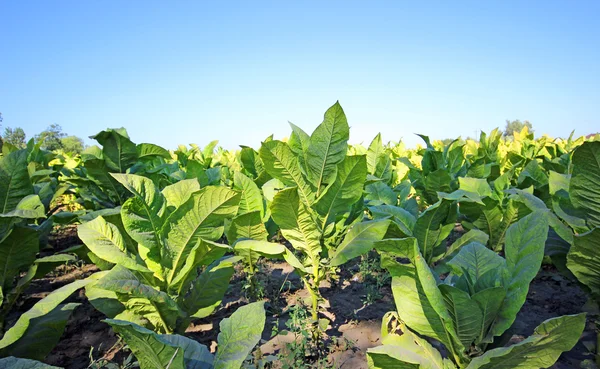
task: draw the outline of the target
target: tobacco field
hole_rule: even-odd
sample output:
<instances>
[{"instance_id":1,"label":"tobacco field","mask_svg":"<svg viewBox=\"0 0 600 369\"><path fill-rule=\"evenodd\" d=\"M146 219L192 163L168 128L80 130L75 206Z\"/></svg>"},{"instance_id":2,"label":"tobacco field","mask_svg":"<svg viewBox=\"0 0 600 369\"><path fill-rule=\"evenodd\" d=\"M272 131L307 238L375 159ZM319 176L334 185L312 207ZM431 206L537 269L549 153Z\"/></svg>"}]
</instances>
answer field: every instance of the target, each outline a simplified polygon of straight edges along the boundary
<instances>
[{"instance_id":1,"label":"tobacco field","mask_svg":"<svg viewBox=\"0 0 600 369\"><path fill-rule=\"evenodd\" d=\"M325 112L323 121L311 134L290 123L290 136L279 140L269 136L255 146L224 151L215 140L204 147L189 145L170 150L151 143L135 143L124 128L107 129L90 137L97 143L78 154L44 150L32 139L24 149L4 143L0 160L0 368L128 369L347 368L393 369L596 368L600 363L598 347L600 286L600 135L562 138L536 137L526 128L507 137L497 129L476 138L441 142L422 135L422 144L413 149L379 136L351 140L365 145L349 145L350 130L343 108L337 102Z\"/></svg>"}]
</instances>

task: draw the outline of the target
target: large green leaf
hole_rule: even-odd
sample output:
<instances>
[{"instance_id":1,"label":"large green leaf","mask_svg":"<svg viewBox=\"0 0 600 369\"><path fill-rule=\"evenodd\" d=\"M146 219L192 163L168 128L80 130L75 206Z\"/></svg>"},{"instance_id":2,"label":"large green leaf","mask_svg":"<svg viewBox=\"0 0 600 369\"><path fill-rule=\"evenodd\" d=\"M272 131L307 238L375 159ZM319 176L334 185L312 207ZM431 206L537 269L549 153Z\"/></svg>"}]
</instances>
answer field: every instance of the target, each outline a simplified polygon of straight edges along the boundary
<instances>
[{"instance_id":1,"label":"large green leaf","mask_svg":"<svg viewBox=\"0 0 600 369\"><path fill-rule=\"evenodd\" d=\"M576 315L569 315L546 320L535 329L533 335L522 341L511 346L493 349L480 356L473 359L467 369L511 369L515 368L530 369L547 368L554 364L562 352L571 350L578 341L585 326L585 313Z\"/></svg>"},{"instance_id":2,"label":"large green leaf","mask_svg":"<svg viewBox=\"0 0 600 369\"><path fill-rule=\"evenodd\" d=\"M288 186L296 186L304 203L310 205L314 202L315 196L315 191L313 187L308 181L302 172L297 155L292 151L286 143L275 140L263 142L259 151L261 159L267 172L273 177L281 181Z\"/></svg>"},{"instance_id":3,"label":"large green leaf","mask_svg":"<svg viewBox=\"0 0 600 369\"><path fill-rule=\"evenodd\" d=\"M600 226L600 142L585 142L574 151L572 159L573 170L570 185L569 195L574 206L581 209L585 212L588 225L591 228Z\"/></svg>"},{"instance_id":4,"label":"large green leaf","mask_svg":"<svg viewBox=\"0 0 600 369\"><path fill-rule=\"evenodd\" d=\"M188 201L192 194L200 190L200 185L197 179L185 179L173 184L166 187L161 191L166 201L168 209L174 210L183 204Z\"/></svg>"},{"instance_id":5,"label":"large green leaf","mask_svg":"<svg viewBox=\"0 0 600 369\"><path fill-rule=\"evenodd\" d=\"M382 332L382 340L383 346L372 348L367 350L367 357L370 369L388 369L392 368L405 369L454 369L456 368L449 359L444 359L438 350L437 350L428 342L413 332L401 322L397 322L398 326L392 333ZM385 316L383 324L387 324ZM381 328L386 331L386 326Z\"/></svg>"},{"instance_id":6,"label":"large green leaf","mask_svg":"<svg viewBox=\"0 0 600 369\"><path fill-rule=\"evenodd\" d=\"M256 302L238 308L229 318L223 319L220 323L220 332L217 339L218 344L214 362L214 369L239 369L243 362L254 347L259 342L265 323L265 317L264 302Z\"/></svg>"},{"instance_id":7,"label":"large green leaf","mask_svg":"<svg viewBox=\"0 0 600 369\"><path fill-rule=\"evenodd\" d=\"M14 209L6 213L0 214L0 217L5 218L13 217L27 219L31 219L46 218L45 209L44 205L41 201L39 195L27 195L21 199L21 200Z\"/></svg>"},{"instance_id":8,"label":"large green leaf","mask_svg":"<svg viewBox=\"0 0 600 369\"><path fill-rule=\"evenodd\" d=\"M315 266L318 264L320 252L321 252L320 233L315 224L306 206L301 202L296 188L290 188L278 192L275 196L271 205L272 218L281 229L283 235L292 245L296 249L304 251L310 258Z\"/></svg>"},{"instance_id":9,"label":"large green leaf","mask_svg":"<svg viewBox=\"0 0 600 369\"><path fill-rule=\"evenodd\" d=\"M136 146L129 138L124 128L118 129L109 129L102 131L95 135L90 137L91 138L96 140L103 146L102 153L107 166L111 171L119 173L125 173L126 169L132 166L137 159L138 155Z\"/></svg>"},{"instance_id":10,"label":"large green leaf","mask_svg":"<svg viewBox=\"0 0 600 369\"><path fill-rule=\"evenodd\" d=\"M198 268L202 266L206 266L221 258L226 253L232 250L230 246L202 239L200 239L197 245L192 248L185 261L182 267L178 270L169 284L169 293L173 293L175 295L179 295L188 288L191 281L198 276Z\"/></svg>"},{"instance_id":11,"label":"large green leaf","mask_svg":"<svg viewBox=\"0 0 600 369\"><path fill-rule=\"evenodd\" d=\"M363 186L365 182L367 173L366 162L365 156L347 156L337 167L337 176L335 180L322 194L315 203L314 207L320 215L324 216L326 221L328 222L348 211L352 206L356 202L361 198Z\"/></svg>"},{"instance_id":12,"label":"large green leaf","mask_svg":"<svg viewBox=\"0 0 600 369\"><path fill-rule=\"evenodd\" d=\"M148 143L141 143L136 146L137 155L139 159L149 158L156 157L161 157L167 159L171 158L169 151L160 146L154 144Z\"/></svg>"},{"instance_id":13,"label":"large green leaf","mask_svg":"<svg viewBox=\"0 0 600 369\"><path fill-rule=\"evenodd\" d=\"M443 295L446 306L451 317L454 328L461 342L465 347L469 347L480 335L483 318L483 315L476 302L472 300L468 292L463 291L455 287L448 285L440 285L439 288Z\"/></svg>"},{"instance_id":14,"label":"large green leaf","mask_svg":"<svg viewBox=\"0 0 600 369\"><path fill-rule=\"evenodd\" d=\"M496 336L501 334L511 326L524 303L529 289L529 285L540 269L544 254L544 248L549 229L548 218L544 212L536 211L523 218L509 227L506 235L505 254L507 266L511 277L507 289L507 294L492 332Z\"/></svg>"},{"instance_id":15,"label":"large green leaf","mask_svg":"<svg viewBox=\"0 0 600 369\"><path fill-rule=\"evenodd\" d=\"M482 318L480 326L478 328L478 334L476 343L484 342L484 341L488 336L489 329L495 320L506 295L506 291L504 287L501 286L497 287L491 287L478 292L471 296L471 299L476 302L480 309Z\"/></svg>"},{"instance_id":16,"label":"large green leaf","mask_svg":"<svg viewBox=\"0 0 600 369\"><path fill-rule=\"evenodd\" d=\"M161 331L169 333L173 331L177 321L182 315L177 303L167 294L154 288L150 285L143 283L132 271L118 265L94 284L96 288L108 290L116 293L120 302L132 313L142 316L147 319L155 330Z\"/></svg>"},{"instance_id":17,"label":"large green leaf","mask_svg":"<svg viewBox=\"0 0 600 369\"><path fill-rule=\"evenodd\" d=\"M324 185L331 182L335 176L337 164L343 160L346 154L347 148L347 142L349 138L349 128L346 117L342 108L338 102L337 102L326 111L323 122L317 127L310 137L310 141L306 155L306 164L308 177L315 185L317 189L317 196L320 194Z\"/></svg>"},{"instance_id":18,"label":"large green leaf","mask_svg":"<svg viewBox=\"0 0 600 369\"><path fill-rule=\"evenodd\" d=\"M232 264L226 261L210 265L197 279L192 282L191 288L183 299L182 304L183 309L190 315L200 318L207 316L219 305L229 285L229 282L235 271Z\"/></svg>"},{"instance_id":19,"label":"large green leaf","mask_svg":"<svg viewBox=\"0 0 600 369\"><path fill-rule=\"evenodd\" d=\"M231 223L227 232L227 239L230 244L234 244L239 239L246 238L250 239L266 241L268 236L268 233L263 223L261 215L259 211L254 211L239 215L232 219Z\"/></svg>"},{"instance_id":20,"label":"large green leaf","mask_svg":"<svg viewBox=\"0 0 600 369\"><path fill-rule=\"evenodd\" d=\"M145 328L130 322L119 320L108 319L104 321L109 324L117 334L119 334L127 344L136 358L140 366L140 369L186 369L184 361L184 350L180 347L168 341L163 339L157 334Z\"/></svg>"},{"instance_id":21,"label":"large green leaf","mask_svg":"<svg viewBox=\"0 0 600 369\"><path fill-rule=\"evenodd\" d=\"M575 236L573 244L567 256L567 266L572 273L576 276L578 280L589 288L592 294L596 299L600 299L600 228L596 228L584 234Z\"/></svg>"},{"instance_id":22,"label":"large green leaf","mask_svg":"<svg viewBox=\"0 0 600 369\"><path fill-rule=\"evenodd\" d=\"M238 210L240 194L227 188L209 186L192 195L190 199L168 217L163 232L166 237L166 246L162 251L162 264L165 268L170 269L167 280L171 281L177 271L185 262L192 248L202 239L213 241L219 239L223 233L225 220L234 217Z\"/></svg>"},{"instance_id":23,"label":"large green leaf","mask_svg":"<svg viewBox=\"0 0 600 369\"><path fill-rule=\"evenodd\" d=\"M387 231L390 221L386 219L382 220L375 220L358 223L352 227L345 237L343 241L336 249L334 253L331 257L331 266L339 266L356 257L366 253L373 248L374 242L379 241L384 237Z\"/></svg>"},{"instance_id":24,"label":"large green leaf","mask_svg":"<svg viewBox=\"0 0 600 369\"><path fill-rule=\"evenodd\" d=\"M369 209L375 218L391 217L391 219L399 228L404 235L408 236L412 236L414 227L416 222L416 218L412 214L406 210L400 207L389 205L381 205L377 206L373 206L369 207Z\"/></svg>"},{"instance_id":25,"label":"large green leaf","mask_svg":"<svg viewBox=\"0 0 600 369\"><path fill-rule=\"evenodd\" d=\"M491 270L502 268L506 268L506 261L494 252L479 243L473 242L461 248L457 255L447 263L454 272L456 274L462 274L464 270L473 282L479 279L486 273Z\"/></svg>"},{"instance_id":26,"label":"large green leaf","mask_svg":"<svg viewBox=\"0 0 600 369\"><path fill-rule=\"evenodd\" d=\"M29 228L15 227L5 240L0 243L0 285L5 289L10 287L13 283L13 279L21 272L26 270L32 265L39 250L39 234L33 229Z\"/></svg>"},{"instance_id":27,"label":"large green leaf","mask_svg":"<svg viewBox=\"0 0 600 369\"><path fill-rule=\"evenodd\" d=\"M39 317L30 320L29 325L23 336L16 342L0 352L2 356L8 355L35 360L44 360L61 338L68 320L72 313L80 304L74 303L68 303L59 305L48 313Z\"/></svg>"},{"instance_id":28,"label":"large green leaf","mask_svg":"<svg viewBox=\"0 0 600 369\"><path fill-rule=\"evenodd\" d=\"M12 345L18 345L21 338L25 336L30 328L34 328L34 320L43 316L49 313L59 306L64 300L77 290L85 286L92 281L90 278L73 282L57 289L52 292L44 298L36 303L31 309L21 315L17 321L4 335L0 341L0 350L10 350Z\"/></svg>"},{"instance_id":29,"label":"large green leaf","mask_svg":"<svg viewBox=\"0 0 600 369\"><path fill-rule=\"evenodd\" d=\"M0 359L0 369L61 369L61 368L54 366L49 365L38 361L28 359L18 358L11 356L4 358Z\"/></svg>"},{"instance_id":30,"label":"large green leaf","mask_svg":"<svg viewBox=\"0 0 600 369\"><path fill-rule=\"evenodd\" d=\"M162 194L150 179L141 176L129 174L113 174L113 177L118 181L134 195L123 204L121 210L121 216L124 227L131 238L137 242L139 246L146 250L139 250L143 259L147 260L148 267L156 273L160 275L161 271L160 264L160 251L163 246L163 242L161 236L161 229L163 224L163 220L162 216L166 209L167 204Z\"/></svg>"},{"instance_id":31,"label":"large green leaf","mask_svg":"<svg viewBox=\"0 0 600 369\"><path fill-rule=\"evenodd\" d=\"M418 242L421 252L427 261L430 262L434 256L434 249L438 247L447 238L454 227L454 223L446 224L446 222L452 209L451 202L442 200L431 206L419 216L415 224L414 232L413 233Z\"/></svg>"},{"instance_id":32,"label":"large green leaf","mask_svg":"<svg viewBox=\"0 0 600 369\"><path fill-rule=\"evenodd\" d=\"M394 271L392 281L392 290L399 317L412 329L418 333L438 340L448 347L452 347L446 329L445 322L437 311L445 311L444 315L451 324L451 320L447 312L443 298L432 276L421 281L414 265L416 256L413 254L419 250L415 239L410 239L412 243L412 250L410 254L412 267L399 268ZM402 249L403 240L386 240L376 245L380 249L384 246L388 249ZM428 274L421 264L421 274ZM430 294L435 297L432 301L429 297Z\"/></svg>"},{"instance_id":33,"label":"large green leaf","mask_svg":"<svg viewBox=\"0 0 600 369\"><path fill-rule=\"evenodd\" d=\"M214 358L206 346L184 336L173 334L171 335L157 335L163 340L182 349L184 354L185 369L212 369Z\"/></svg>"},{"instance_id":34,"label":"large green leaf","mask_svg":"<svg viewBox=\"0 0 600 369\"><path fill-rule=\"evenodd\" d=\"M78 235L92 253L101 259L111 263L116 264L129 269L144 272L151 272L148 268L138 263L134 257L128 253L124 240L118 229L115 225L106 222L101 215L93 220L82 224L78 228Z\"/></svg>"},{"instance_id":35,"label":"large green leaf","mask_svg":"<svg viewBox=\"0 0 600 369\"><path fill-rule=\"evenodd\" d=\"M252 180L240 172L234 172L234 189L238 190L241 194L238 212L238 214L243 214L255 211L259 211L262 218L264 214L263 198L259 188Z\"/></svg>"},{"instance_id":36,"label":"large green leaf","mask_svg":"<svg viewBox=\"0 0 600 369\"><path fill-rule=\"evenodd\" d=\"M27 150L20 150L11 153L0 158L0 213L7 213L15 209L23 197L34 193L33 185L30 180L27 168Z\"/></svg>"}]
</instances>

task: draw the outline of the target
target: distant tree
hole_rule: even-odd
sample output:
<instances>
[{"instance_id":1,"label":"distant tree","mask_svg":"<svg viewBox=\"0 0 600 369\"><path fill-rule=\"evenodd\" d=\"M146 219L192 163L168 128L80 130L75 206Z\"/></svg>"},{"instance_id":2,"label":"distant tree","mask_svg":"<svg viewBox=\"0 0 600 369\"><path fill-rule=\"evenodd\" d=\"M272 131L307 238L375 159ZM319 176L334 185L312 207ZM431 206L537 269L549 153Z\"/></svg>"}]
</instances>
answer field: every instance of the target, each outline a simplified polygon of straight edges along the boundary
<instances>
[{"instance_id":1,"label":"distant tree","mask_svg":"<svg viewBox=\"0 0 600 369\"><path fill-rule=\"evenodd\" d=\"M82 139L76 136L71 135L73 136L68 136L61 139L61 141L62 147L64 151L70 153L79 154L83 151L84 147L84 143Z\"/></svg>"},{"instance_id":2,"label":"distant tree","mask_svg":"<svg viewBox=\"0 0 600 369\"><path fill-rule=\"evenodd\" d=\"M57 124L51 124L46 130L35 136L35 141L38 142L43 141L41 146L43 149L51 151L64 148L61 140L67 136L67 134L62 132L62 127Z\"/></svg>"},{"instance_id":3,"label":"distant tree","mask_svg":"<svg viewBox=\"0 0 600 369\"><path fill-rule=\"evenodd\" d=\"M4 142L9 143L13 145L18 148L26 148L26 135L23 129L19 127L15 128L7 127L4 129L3 140Z\"/></svg>"},{"instance_id":4,"label":"distant tree","mask_svg":"<svg viewBox=\"0 0 600 369\"><path fill-rule=\"evenodd\" d=\"M530 133L534 133L533 132L532 124L528 121L526 120L522 122L519 120L509 121L511 120L506 120L506 126L504 132L504 136L513 136L515 132L520 132L524 127L528 127Z\"/></svg>"}]
</instances>

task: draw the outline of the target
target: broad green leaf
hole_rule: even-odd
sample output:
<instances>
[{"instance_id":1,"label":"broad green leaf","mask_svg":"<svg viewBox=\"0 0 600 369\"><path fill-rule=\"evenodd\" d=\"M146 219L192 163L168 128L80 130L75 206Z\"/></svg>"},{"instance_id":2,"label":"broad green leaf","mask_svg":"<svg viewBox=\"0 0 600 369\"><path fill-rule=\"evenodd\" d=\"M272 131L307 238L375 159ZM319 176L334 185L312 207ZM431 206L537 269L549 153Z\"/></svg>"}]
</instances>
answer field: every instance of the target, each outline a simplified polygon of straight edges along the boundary
<instances>
[{"instance_id":1,"label":"broad green leaf","mask_svg":"<svg viewBox=\"0 0 600 369\"><path fill-rule=\"evenodd\" d=\"M567 256L567 266L572 273L576 276L579 281L588 287L596 299L600 299L600 228L596 228L584 234L575 236L573 244Z\"/></svg>"},{"instance_id":2,"label":"broad green leaf","mask_svg":"<svg viewBox=\"0 0 600 369\"><path fill-rule=\"evenodd\" d=\"M21 218L26 219L31 219L46 218L45 208L40 199L38 195L28 195L21 199L21 200L14 209L6 213L0 214L0 217L6 218L13 217Z\"/></svg>"},{"instance_id":3,"label":"broad green leaf","mask_svg":"<svg viewBox=\"0 0 600 369\"><path fill-rule=\"evenodd\" d=\"M310 143L310 136L303 130L299 127L290 122L289 122L292 132L289 137L288 144L292 150L299 156L299 161L302 168L305 168L307 157L308 148Z\"/></svg>"},{"instance_id":4,"label":"broad green leaf","mask_svg":"<svg viewBox=\"0 0 600 369\"><path fill-rule=\"evenodd\" d=\"M576 315L568 315L551 319L545 321L536 328L531 336L520 342L511 346L493 349L480 356L473 359L467 369L508 369L519 368L528 369L547 368L554 364L562 352L571 350L578 341L585 326L585 313Z\"/></svg>"},{"instance_id":5,"label":"broad green leaf","mask_svg":"<svg viewBox=\"0 0 600 369\"><path fill-rule=\"evenodd\" d=\"M139 264L133 257L128 254L124 240L118 229L115 225L106 222L102 216L100 216L93 220L82 224L78 228L78 235L92 253L101 259L111 263L116 264L129 269L144 272L152 272L144 266Z\"/></svg>"},{"instance_id":6,"label":"broad green leaf","mask_svg":"<svg viewBox=\"0 0 600 369\"><path fill-rule=\"evenodd\" d=\"M60 304L55 308L46 314L30 320L28 328L19 340L1 351L0 355L9 355L28 359L39 360L44 360L61 338L68 320L72 313L80 304L74 303Z\"/></svg>"},{"instance_id":7,"label":"broad green leaf","mask_svg":"<svg viewBox=\"0 0 600 369\"><path fill-rule=\"evenodd\" d=\"M12 357L14 356L10 356L5 358L0 359L0 369L61 369L61 368L54 366L49 365L38 361L20 358Z\"/></svg>"},{"instance_id":8,"label":"broad green leaf","mask_svg":"<svg viewBox=\"0 0 600 369\"><path fill-rule=\"evenodd\" d=\"M466 245L475 242L484 245L486 245L489 239L489 237L486 233L476 229L472 229L454 241L448 249L445 255L452 255Z\"/></svg>"},{"instance_id":9,"label":"broad green leaf","mask_svg":"<svg viewBox=\"0 0 600 369\"><path fill-rule=\"evenodd\" d=\"M500 335L511 326L524 303L529 289L529 285L540 269L544 253L544 248L548 233L548 218L544 212L533 212L509 227L506 235L505 254L507 266L511 277L507 290L507 294L493 329L494 335Z\"/></svg>"},{"instance_id":10,"label":"broad green leaf","mask_svg":"<svg viewBox=\"0 0 600 369\"><path fill-rule=\"evenodd\" d=\"M413 230L416 222L416 218L412 214L406 210L400 207L388 205L381 205L377 206L373 206L368 208L371 212L375 218L391 217L390 219L396 224L405 235L409 237L413 235Z\"/></svg>"},{"instance_id":11,"label":"broad green leaf","mask_svg":"<svg viewBox=\"0 0 600 369\"><path fill-rule=\"evenodd\" d=\"M314 202L315 196L315 191L302 172L300 166L298 158L294 152L289 147L286 143L274 139L273 141L263 142L259 151L261 159L267 172L273 177L281 181L288 186L296 186L304 203L310 205Z\"/></svg>"},{"instance_id":12,"label":"broad green leaf","mask_svg":"<svg viewBox=\"0 0 600 369\"><path fill-rule=\"evenodd\" d=\"M232 219L227 232L227 239L229 243L233 245L237 240L245 238L257 240L266 241L268 236L268 233L263 222L259 211L255 211L247 213L239 215Z\"/></svg>"},{"instance_id":13,"label":"broad green leaf","mask_svg":"<svg viewBox=\"0 0 600 369\"><path fill-rule=\"evenodd\" d=\"M454 224L445 224L452 209L451 202L442 200L431 206L420 215L415 224L414 232L413 233L418 242L421 252L427 261L430 262L434 256L434 249L438 247L447 238L454 227Z\"/></svg>"},{"instance_id":14,"label":"broad green leaf","mask_svg":"<svg viewBox=\"0 0 600 369\"><path fill-rule=\"evenodd\" d=\"M39 236L35 229L27 228L15 227L5 240L0 243L0 283L3 289L11 288L14 279L21 272L26 270L32 265L39 250Z\"/></svg>"},{"instance_id":15,"label":"broad green leaf","mask_svg":"<svg viewBox=\"0 0 600 369\"><path fill-rule=\"evenodd\" d=\"M225 187L209 187L202 188L199 192L193 194L189 200L170 215L165 224L163 232L166 236L166 246L162 251L162 264L165 268L170 269L167 280L171 281L176 272L185 262L192 248L198 243L200 238L212 241L219 239L223 233L225 220L234 217L238 210L240 194Z\"/></svg>"},{"instance_id":16,"label":"broad green leaf","mask_svg":"<svg viewBox=\"0 0 600 369\"><path fill-rule=\"evenodd\" d=\"M217 339L218 343L218 347L213 364L215 369L236 369L240 368L243 362L254 347L260 340L265 323L265 317L264 302L256 302L238 308L229 318L223 319L220 323L220 332Z\"/></svg>"},{"instance_id":17,"label":"broad green leaf","mask_svg":"<svg viewBox=\"0 0 600 369\"><path fill-rule=\"evenodd\" d=\"M466 177L461 177L457 180L459 180L459 188L466 191L475 193L482 197L491 196L492 192L491 188L486 179L482 179Z\"/></svg>"},{"instance_id":18,"label":"broad green leaf","mask_svg":"<svg viewBox=\"0 0 600 369\"><path fill-rule=\"evenodd\" d=\"M581 209L585 212L588 225L591 228L600 226L600 142L585 142L574 151L572 159L573 170L570 185L569 195L574 206Z\"/></svg>"},{"instance_id":19,"label":"broad green leaf","mask_svg":"<svg viewBox=\"0 0 600 369\"><path fill-rule=\"evenodd\" d=\"M139 363L141 369L186 369L184 361L184 350L168 341L163 339L157 334L145 328L130 322L119 320L108 319L103 320L110 325L116 333L120 335L129 347Z\"/></svg>"},{"instance_id":20,"label":"broad green leaf","mask_svg":"<svg viewBox=\"0 0 600 369\"><path fill-rule=\"evenodd\" d=\"M200 190L200 185L197 179L185 179L173 184L166 187L161 191L166 201L168 209L169 208L175 209L182 205L187 201L188 201L192 194Z\"/></svg>"},{"instance_id":21,"label":"broad green leaf","mask_svg":"<svg viewBox=\"0 0 600 369\"><path fill-rule=\"evenodd\" d=\"M337 101L333 106L329 108L325 114L323 122L317 127L310 137L310 141L306 155L306 165L308 177L315 185L317 192L317 197L323 191L324 185L332 182L335 176L337 165L345 158L347 150L347 142L349 138L349 128L346 117L342 108Z\"/></svg>"},{"instance_id":22,"label":"broad green leaf","mask_svg":"<svg viewBox=\"0 0 600 369\"><path fill-rule=\"evenodd\" d=\"M315 224L306 206L301 202L296 188L291 188L280 191L276 194L271 205L272 218L281 229L283 235L292 245L296 249L304 251L310 258L315 266L318 263L321 250L320 233Z\"/></svg>"},{"instance_id":23,"label":"broad green leaf","mask_svg":"<svg viewBox=\"0 0 600 369\"><path fill-rule=\"evenodd\" d=\"M0 341L0 350L6 349L10 350L11 345L18 344L20 338L27 334L28 330L33 323L35 319L39 318L49 313L62 303L67 298L77 290L87 285L92 280L88 279L74 281L53 291L44 298L36 303L31 309L21 315L17 321L4 335Z\"/></svg>"},{"instance_id":24,"label":"broad green leaf","mask_svg":"<svg viewBox=\"0 0 600 369\"><path fill-rule=\"evenodd\" d=\"M163 292L157 290L151 286L140 281L134 273L127 269L118 265L96 282L95 287L117 293L120 302L125 305L126 309L147 319L155 330L166 332L172 332L178 319L182 314L177 304L170 296Z\"/></svg>"},{"instance_id":25,"label":"broad green leaf","mask_svg":"<svg viewBox=\"0 0 600 369\"><path fill-rule=\"evenodd\" d=\"M169 283L169 291L176 295L180 295L182 291L186 291L191 281L197 277L198 273L198 268L202 266L206 266L221 258L226 253L232 250L230 246L202 239L200 239L197 245L192 248L185 261L182 267L175 272L173 279Z\"/></svg>"},{"instance_id":26,"label":"broad green leaf","mask_svg":"<svg viewBox=\"0 0 600 369\"><path fill-rule=\"evenodd\" d=\"M238 212L238 214L243 214L255 211L259 211L262 218L264 214L263 198L259 188L252 180L240 172L234 172L234 189L239 191L241 195Z\"/></svg>"},{"instance_id":27,"label":"broad green leaf","mask_svg":"<svg viewBox=\"0 0 600 369\"><path fill-rule=\"evenodd\" d=\"M478 292L471 296L471 299L476 302L481 312L482 317L480 326L478 328L477 343L483 342L488 335L489 330L496 318L506 295L505 287L499 287L494 287L485 289Z\"/></svg>"},{"instance_id":28,"label":"broad green leaf","mask_svg":"<svg viewBox=\"0 0 600 369\"><path fill-rule=\"evenodd\" d=\"M137 159L138 155L136 146L129 138L124 128L118 129L109 129L102 131L95 135L90 137L91 138L96 140L103 146L102 151L103 157L109 169L114 172L121 173L125 173L126 169L132 166Z\"/></svg>"},{"instance_id":29,"label":"broad green leaf","mask_svg":"<svg viewBox=\"0 0 600 369\"><path fill-rule=\"evenodd\" d=\"M161 157L167 159L171 159L171 155L170 155L169 151L160 146L154 144L148 143L141 143L136 146L137 155L139 159L149 158L156 157Z\"/></svg>"},{"instance_id":30,"label":"broad green leaf","mask_svg":"<svg viewBox=\"0 0 600 369\"><path fill-rule=\"evenodd\" d=\"M483 318L482 313L475 301L471 299L469 293L449 285L440 285L439 288L443 296L455 330L462 344L466 347L470 347L475 340L480 335Z\"/></svg>"},{"instance_id":31,"label":"broad green leaf","mask_svg":"<svg viewBox=\"0 0 600 369\"><path fill-rule=\"evenodd\" d=\"M7 213L15 209L24 196L33 194L34 190L30 180L27 168L27 152L24 150L19 150L3 156L0 160L0 213Z\"/></svg>"},{"instance_id":32,"label":"broad green leaf","mask_svg":"<svg viewBox=\"0 0 600 369\"><path fill-rule=\"evenodd\" d=\"M216 263L208 267L197 279L192 282L192 286L189 292L183 299L181 304L183 308L188 314L198 318L202 318L210 314L220 303L229 285L229 282L235 271L232 264L228 262Z\"/></svg>"},{"instance_id":33,"label":"broad green leaf","mask_svg":"<svg viewBox=\"0 0 600 369\"><path fill-rule=\"evenodd\" d=\"M158 335L160 339L180 348L183 350L184 354L185 369L209 369L213 367L214 358L207 347L187 337L175 334L169 335Z\"/></svg>"},{"instance_id":34,"label":"broad green leaf","mask_svg":"<svg viewBox=\"0 0 600 369\"><path fill-rule=\"evenodd\" d=\"M145 249L142 255L143 258L147 260L148 267L158 275L161 273L160 262L160 251L163 246L163 242L160 234L163 223L162 216L166 209L166 202L162 194L150 179L140 176L128 174L113 174L113 177L118 181L134 195L123 204L121 210L121 216L123 224L129 236Z\"/></svg>"},{"instance_id":35,"label":"broad green leaf","mask_svg":"<svg viewBox=\"0 0 600 369\"><path fill-rule=\"evenodd\" d=\"M491 250L480 244L475 242L473 242L462 247L456 256L447 263L454 272L456 274L463 274L463 271L467 272L471 280L474 282L481 278L485 273L491 270L507 268L506 261L501 257Z\"/></svg>"},{"instance_id":36,"label":"broad green leaf","mask_svg":"<svg viewBox=\"0 0 600 369\"><path fill-rule=\"evenodd\" d=\"M395 323L398 325L394 332L382 334L382 340L383 346L372 348L367 350L367 358L369 362L369 368L381 369L398 368L445 369L457 369L450 360L442 358L441 354L426 340L413 333L402 321Z\"/></svg>"},{"instance_id":37,"label":"broad green leaf","mask_svg":"<svg viewBox=\"0 0 600 369\"><path fill-rule=\"evenodd\" d=\"M388 185L380 181L370 184L365 187L365 202L370 206L387 205L391 205L395 206L398 205L398 198L396 194Z\"/></svg>"},{"instance_id":38,"label":"broad green leaf","mask_svg":"<svg viewBox=\"0 0 600 369\"><path fill-rule=\"evenodd\" d=\"M392 290L399 317L403 321L412 329L418 333L438 340L444 343L447 347L451 347L451 345L443 319L439 314L437 310L442 311L446 309L443 299L434 280L427 278L423 281L419 278L415 266L411 268L407 267L397 269L393 275L392 282ZM411 262L414 264L416 256L414 254L416 249L418 253L418 247L415 239L412 239L413 254ZM433 302L429 299L429 294L436 295ZM444 314L450 323L451 321L446 310ZM422 274L426 276L426 271L422 269ZM436 305L435 309L432 304Z\"/></svg>"},{"instance_id":39,"label":"broad green leaf","mask_svg":"<svg viewBox=\"0 0 600 369\"><path fill-rule=\"evenodd\" d=\"M331 183L317 200L314 205L314 207L320 215L324 216L327 222L335 219L345 213L361 198L363 186L366 179L367 170L366 167L366 160L364 156L347 156L337 167L337 175L335 181Z\"/></svg>"},{"instance_id":40,"label":"broad green leaf","mask_svg":"<svg viewBox=\"0 0 600 369\"><path fill-rule=\"evenodd\" d=\"M374 242L379 241L384 237L391 221L385 219L383 219L385 220L375 220L358 223L352 227L345 237L343 241L336 249L331 258L331 266L339 266L356 257L366 253L373 248Z\"/></svg>"},{"instance_id":41,"label":"broad green leaf","mask_svg":"<svg viewBox=\"0 0 600 369\"><path fill-rule=\"evenodd\" d=\"M379 132L371 142L368 149L367 154L367 163L368 173L374 175L376 170L378 160L381 156L385 155L385 151L382 142L380 133Z\"/></svg>"}]
</instances>

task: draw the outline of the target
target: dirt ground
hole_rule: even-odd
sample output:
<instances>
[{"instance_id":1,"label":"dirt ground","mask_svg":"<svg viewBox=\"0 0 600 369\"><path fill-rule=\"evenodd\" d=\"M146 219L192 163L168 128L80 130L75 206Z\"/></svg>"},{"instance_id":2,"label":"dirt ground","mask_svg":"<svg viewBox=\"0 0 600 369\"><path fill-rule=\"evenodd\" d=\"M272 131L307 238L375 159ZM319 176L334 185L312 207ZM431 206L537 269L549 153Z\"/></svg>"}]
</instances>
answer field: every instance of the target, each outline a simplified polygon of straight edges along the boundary
<instances>
[{"instance_id":1,"label":"dirt ground","mask_svg":"<svg viewBox=\"0 0 600 369\"><path fill-rule=\"evenodd\" d=\"M383 286L380 292L381 298L371 304L365 304L366 286L358 270L358 262L346 266L340 273L341 277L334 285L324 284L321 289L322 294L328 302L328 317L331 322L327 332L332 342L345 342L334 347L329 354L328 361L332 368L367 368L365 352L369 348L380 345L380 329L381 319L385 313L395 309L389 283ZM88 368L92 359L102 358L119 364L130 354L120 349L122 345L108 325L102 322L105 317L90 305L83 292L79 291L68 301L81 303L70 319L59 343L45 360L49 364L71 369ZM561 315L579 313L587 300L585 292L574 282L560 275L554 268L544 266L531 285L527 299L511 330L513 342L517 342L531 334L536 326L544 320ZM278 331L286 330L285 323L289 318L289 308L307 297L300 280L286 262L263 262L262 273L266 287L266 295L272 299L267 305L267 322L260 347L263 356L274 355L293 339L292 334L271 336L274 325ZM239 271L232 282L221 307L209 318L193 322L186 334L190 337L214 349L220 320L230 315L241 305L247 303L242 290L243 275ZM18 303L18 308L8 319L9 323L49 292L73 280L86 277L98 270L94 265L84 265L61 266L57 271L42 279L33 281ZM585 346L581 342L571 351L563 354L559 360L552 368L557 369L578 368L582 360L591 359ZM589 323L582 340L595 340L593 325ZM73 233L68 231L63 239L71 245L77 242Z\"/></svg>"}]
</instances>

